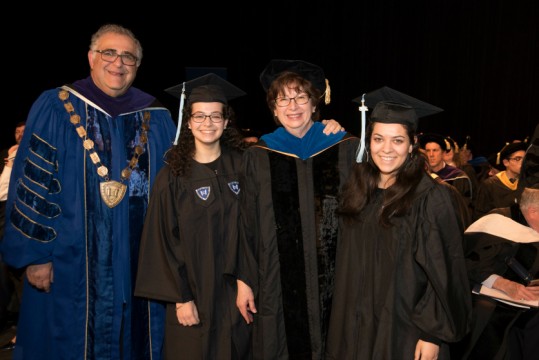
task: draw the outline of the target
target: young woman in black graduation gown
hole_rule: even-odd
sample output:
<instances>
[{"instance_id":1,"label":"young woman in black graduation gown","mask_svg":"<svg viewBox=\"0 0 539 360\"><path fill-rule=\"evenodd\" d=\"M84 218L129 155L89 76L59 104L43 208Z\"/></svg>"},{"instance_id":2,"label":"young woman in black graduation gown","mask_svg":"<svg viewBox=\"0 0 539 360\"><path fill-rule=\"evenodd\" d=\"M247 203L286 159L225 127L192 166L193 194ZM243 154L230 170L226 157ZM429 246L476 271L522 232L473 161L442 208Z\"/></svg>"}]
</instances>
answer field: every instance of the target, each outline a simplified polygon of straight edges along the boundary
<instances>
[{"instance_id":1,"label":"young woman in black graduation gown","mask_svg":"<svg viewBox=\"0 0 539 360\"><path fill-rule=\"evenodd\" d=\"M467 333L471 306L471 294L468 284L462 246L463 226L448 189L438 183L426 173L424 158L419 154L418 144L414 142L418 119L413 108L404 104L379 102L372 114L366 135L368 158L365 162L354 164L351 175L343 190L339 211L342 216L341 234L336 261L336 280L327 345L327 359L449 359L448 343L461 339Z\"/></svg>"}]
</instances>

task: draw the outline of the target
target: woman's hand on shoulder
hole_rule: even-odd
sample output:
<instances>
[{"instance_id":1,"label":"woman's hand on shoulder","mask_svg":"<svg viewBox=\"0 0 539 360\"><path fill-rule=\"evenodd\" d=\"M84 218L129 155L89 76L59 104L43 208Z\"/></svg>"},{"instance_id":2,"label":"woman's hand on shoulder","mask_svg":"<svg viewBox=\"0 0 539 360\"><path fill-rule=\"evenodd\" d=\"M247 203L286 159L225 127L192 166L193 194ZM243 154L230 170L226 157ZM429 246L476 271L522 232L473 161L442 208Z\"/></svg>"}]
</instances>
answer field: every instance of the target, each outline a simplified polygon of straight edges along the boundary
<instances>
[{"instance_id":1,"label":"woman's hand on shoulder","mask_svg":"<svg viewBox=\"0 0 539 360\"><path fill-rule=\"evenodd\" d=\"M321 123L326 126L325 127L323 131L326 135L332 134L336 134L342 131L345 131L344 127L341 126L336 120L332 119L328 120L322 120Z\"/></svg>"}]
</instances>

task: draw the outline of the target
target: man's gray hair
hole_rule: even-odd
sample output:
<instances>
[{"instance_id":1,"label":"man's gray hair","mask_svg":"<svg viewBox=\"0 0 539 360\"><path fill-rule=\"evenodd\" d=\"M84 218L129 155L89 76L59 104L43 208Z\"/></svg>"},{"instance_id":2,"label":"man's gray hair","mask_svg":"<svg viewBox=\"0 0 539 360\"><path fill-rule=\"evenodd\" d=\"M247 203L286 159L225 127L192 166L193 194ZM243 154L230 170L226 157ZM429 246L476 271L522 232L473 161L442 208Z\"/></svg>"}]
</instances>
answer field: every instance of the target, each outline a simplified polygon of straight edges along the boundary
<instances>
[{"instance_id":1,"label":"man's gray hair","mask_svg":"<svg viewBox=\"0 0 539 360\"><path fill-rule=\"evenodd\" d=\"M539 208L539 184L532 185L534 186L524 188L524 189L521 195L519 203L521 211L523 212L529 208L530 207L535 207Z\"/></svg>"},{"instance_id":2,"label":"man's gray hair","mask_svg":"<svg viewBox=\"0 0 539 360\"><path fill-rule=\"evenodd\" d=\"M96 50L95 48L100 37L108 33L114 33L123 35L127 36L131 38L135 44L137 53L135 54L138 59L138 63L139 65L143 55L143 50L141 44L132 31L120 25L116 24L106 24L102 26L92 35L90 45L90 50Z\"/></svg>"}]
</instances>

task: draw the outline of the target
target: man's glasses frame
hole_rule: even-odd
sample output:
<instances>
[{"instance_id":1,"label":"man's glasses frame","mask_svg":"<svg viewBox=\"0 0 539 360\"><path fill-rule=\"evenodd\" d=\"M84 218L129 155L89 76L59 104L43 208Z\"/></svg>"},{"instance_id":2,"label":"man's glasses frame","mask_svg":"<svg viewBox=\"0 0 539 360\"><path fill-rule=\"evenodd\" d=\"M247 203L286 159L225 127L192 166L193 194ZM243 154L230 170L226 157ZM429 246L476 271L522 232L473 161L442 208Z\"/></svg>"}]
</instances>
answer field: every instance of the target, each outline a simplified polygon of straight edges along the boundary
<instances>
[{"instance_id":1,"label":"man's glasses frame","mask_svg":"<svg viewBox=\"0 0 539 360\"><path fill-rule=\"evenodd\" d=\"M112 63L116 61L119 56L123 65L129 66L133 66L137 65L139 58L134 55L130 53L118 54L116 50L112 49L106 49L104 50L92 50L95 52L99 53L103 61Z\"/></svg>"}]
</instances>

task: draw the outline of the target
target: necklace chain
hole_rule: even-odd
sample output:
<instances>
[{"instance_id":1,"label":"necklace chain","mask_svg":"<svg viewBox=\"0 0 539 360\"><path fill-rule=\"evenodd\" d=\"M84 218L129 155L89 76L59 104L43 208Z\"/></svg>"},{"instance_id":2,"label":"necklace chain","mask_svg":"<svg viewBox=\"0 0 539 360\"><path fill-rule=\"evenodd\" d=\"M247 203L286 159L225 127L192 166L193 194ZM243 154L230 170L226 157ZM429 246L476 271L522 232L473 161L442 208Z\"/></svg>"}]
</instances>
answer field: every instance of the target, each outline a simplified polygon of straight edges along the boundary
<instances>
[{"instance_id":1,"label":"necklace chain","mask_svg":"<svg viewBox=\"0 0 539 360\"><path fill-rule=\"evenodd\" d=\"M115 207L121 200L125 192L125 185L121 184L130 178L133 170L137 165L139 160L140 155L144 153L144 146L148 141L147 133L149 129L150 113L145 111L143 115L143 122L141 126L140 144L135 147L133 156L129 163L121 172L121 183L110 181L108 168L102 164L99 156L95 150L93 141L87 137L86 129L81 124L81 116L75 113L73 104L68 100L69 96L69 92L65 90L59 90L59 98L64 102L64 106L70 117L70 121L75 127L77 133L83 142L83 147L88 151L90 159L96 167L98 175L104 179L106 183L102 183L102 198L109 207ZM118 186L124 186L120 190L117 194ZM111 189L114 192L110 194ZM103 193L105 191L108 193Z\"/></svg>"}]
</instances>

